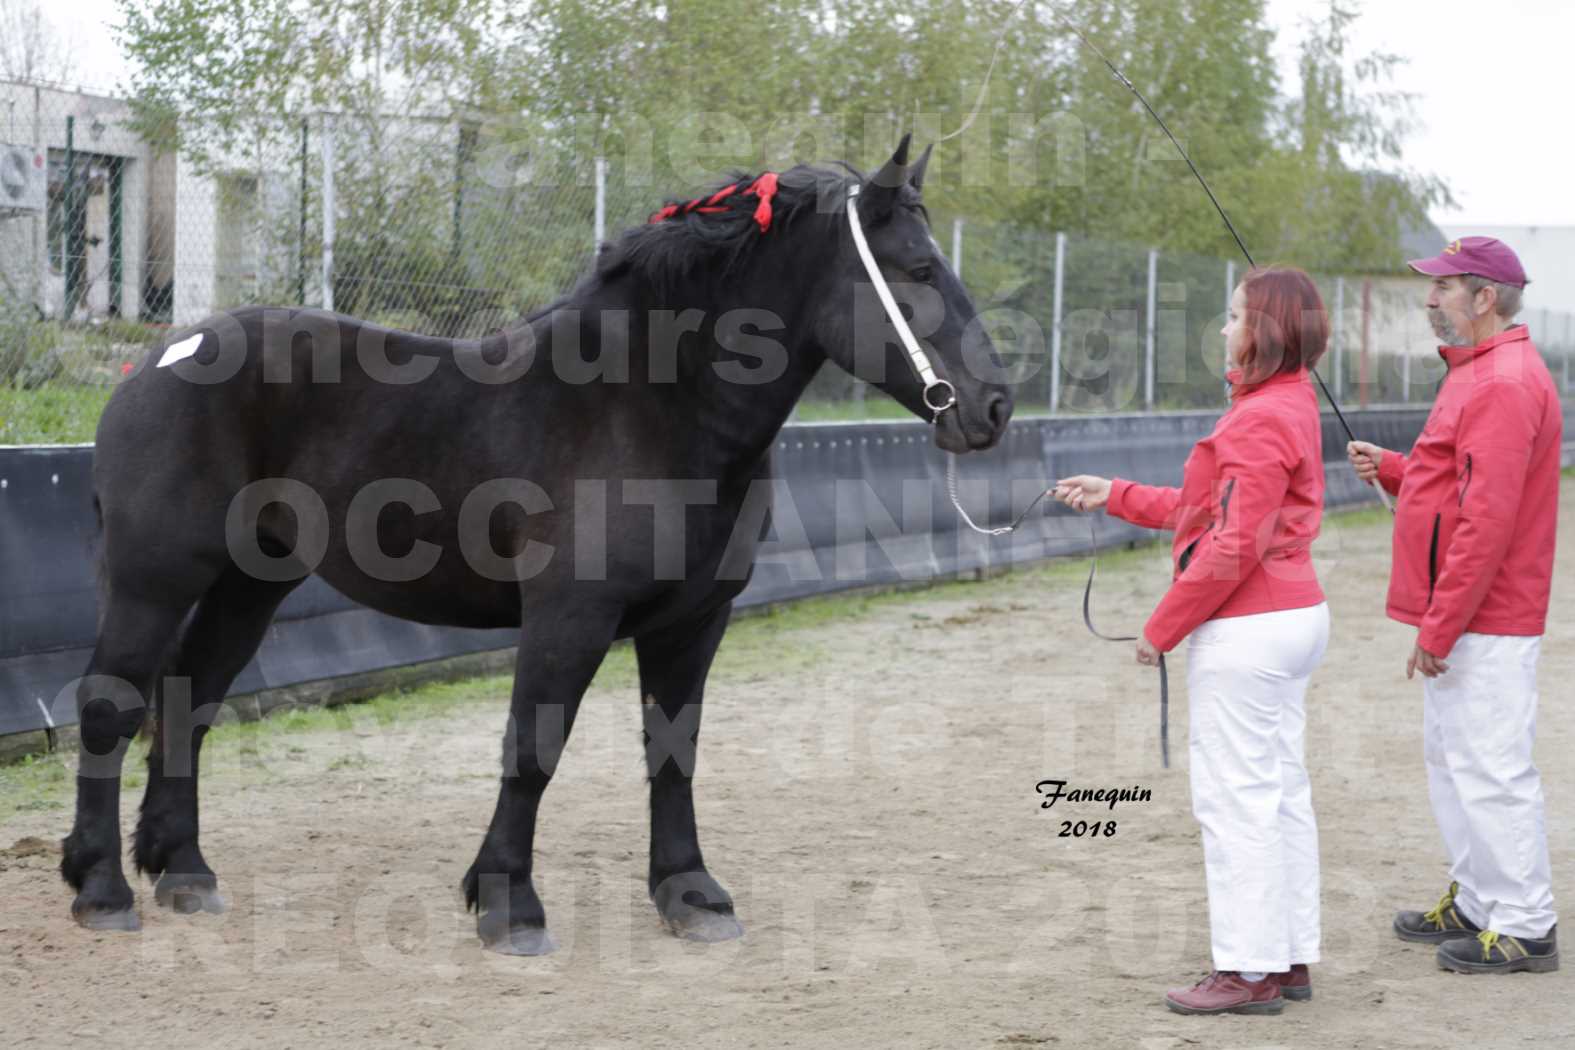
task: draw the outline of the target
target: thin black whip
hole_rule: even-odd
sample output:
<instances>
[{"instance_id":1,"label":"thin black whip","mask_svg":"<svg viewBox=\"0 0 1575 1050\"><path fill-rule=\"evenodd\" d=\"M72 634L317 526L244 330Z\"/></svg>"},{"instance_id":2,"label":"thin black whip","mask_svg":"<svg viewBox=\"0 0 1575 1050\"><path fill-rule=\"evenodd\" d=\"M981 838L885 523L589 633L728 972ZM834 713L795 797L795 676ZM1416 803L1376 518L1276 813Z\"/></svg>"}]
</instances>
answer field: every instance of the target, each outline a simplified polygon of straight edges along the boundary
<instances>
[{"instance_id":1,"label":"thin black whip","mask_svg":"<svg viewBox=\"0 0 1575 1050\"><path fill-rule=\"evenodd\" d=\"M1250 267L1256 267L1255 261L1225 210L1189 154L1141 92L1121 70L1075 25L1059 13L1051 10L1052 17L1075 36L1099 58L1117 80L1129 90L1158 125L1186 163L1213 205ZM1317 369L1312 367L1311 372L1336 416L1349 441L1355 442L1356 438L1337 402ZM1375 485L1382 501L1392 514L1394 509L1381 485Z\"/></svg>"}]
</instances>

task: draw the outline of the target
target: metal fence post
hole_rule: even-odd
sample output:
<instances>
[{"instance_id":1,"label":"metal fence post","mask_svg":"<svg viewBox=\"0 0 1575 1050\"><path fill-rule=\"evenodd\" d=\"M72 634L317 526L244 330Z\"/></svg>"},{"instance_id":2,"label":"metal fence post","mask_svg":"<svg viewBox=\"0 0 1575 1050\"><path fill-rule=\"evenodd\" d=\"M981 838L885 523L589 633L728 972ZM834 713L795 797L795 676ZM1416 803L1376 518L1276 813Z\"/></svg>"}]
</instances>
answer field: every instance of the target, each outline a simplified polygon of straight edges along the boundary
<instances>
[{"instance_id":1,"label":"metal fence post","mask_svg":"<svg viewBox=\"0 0 1575 1050\"><path fill-rule=\"evenodd\" d=\"M1226 265L1225 294L1225 314L1228 322L1229 315L1234 295L1235 283L1235 265L1234 260L1227 260ZM1226 373L1230 370L1230 360L1228 340L1226 340L1222 353L1223 357L1223 368ZM1230 381L1226 377L1222 382L1223 390L1227 405L1229 403Z\"/></svg>"},{"instance_id":2,"label":"metal fence post","mask_svg":"<svg viewBox=\"0 0 1575 1050\"><path fill-rule=\"evenodd\" d=\"M257 302L262 300L266 274L267 256L267 209L266 205L263 148L263 137L259 132L255 141L255 158L254 203L256 218L251 234L257 247L255 261L252 272L252 299Z\"/></svg>"},{"instance_id":3,"label":"metal fence post","mask_svg":"<svg viewBox=\"0 0 1575 1050\"><path fill-rule=\"evenodd\" d=\"M1565 313L1565 337L1562 367L1563 391L1566 395L1570 393L1570 363L1572 339L1571 334L1572 314Z\"/></svg>"},{"instance_id":4,"label":"metal fence post","mask_svg":"<svg viewBox=\"0 0 1575 1050\"><path fill-rule=\"evenodd\" d=\"M1368 408L1370 400L1370 348L1371 326L1371 297L1372 283L1370 279L1364 279L1362 285L1361 311L1362 311L1360 360L1359 367L1359 407Z\"/></svg>"},{"instance_id":5,"label":"metal fence post","mask_svg":"<svg viewBox=\"0 0 1575 1050\"><path fill-rule=\"evenodd\" d=\"M1334 387L1336 398L1342 400L1344 396L1343 381L1344 321L1344 299L1345 285L1343 277L1336 277L1335 312L1333 328L1334 360Z\"/></svg>"},{"instance_id":6,"label":"metal fence post","mask_svg":"<svg viewBox=\"0 0 1575 1050\"><path fill-rule=\"evenodd\" d=\"M324 114L323 119L322 148L323 170L322 182L323 212L323 242L321 258L322 308L326 311L334 311L333 279L334 245L336 230L336 206L334 172L335 164L335 129L332 115Z\"/></svg>"},{"instance_id":7,"label":"metal fence post","mask_svg":"<svg viewBox=\"0 0 1575 1050\"><path fill-rule=\"evenodd\" d=\"M595 201L593 254L599 249L606 236L606 192L607 162L605 157L598 155L595 159Z\"/></svg>"},{"instance_id":8,"label":"metal fence post","mask_svg":"<svg viewBox=\"0 0 1575 1050\"><path fill-rule=\"evenodd\" d=\"M1145 409L1152 411L1154 404L1154 385L1156 342L1157 284L1157 273L1158 251L1151 249L1148 256L1147 280L1145 366Z\"/></svg>"},{"instance_id":9,"label":"metal fence post","mask_svg":"<svg viewBox=\"0 0 1575 1050\"><path fill-rule=\"evenodd\" d=\"M1412 353L1407 345L1401 349L1401 382L1402 386L1401 397L1402 402L1409 403L1411 398ZM1385 301L1392 304L1392 300Z\"/></svg>"},{"instance_id":10,"label":"metal fence post","mask_svg":"<svg viewBox=\"0 0 1575 1050\"><path fill-rule=\"evenodd\" d=\"M109 316L120 317L125 315L123 300L124 290L124 183L125 165L124 158L117 158L110 164L109 233ZM135 317L137 312L134 308L130 315Z\"/></svg>"},{"instance_id":11,"label":"metal fence post","mask_svg":"<svg viewBox=\"0 0 1575 1050\"><path fill-rule=\"evenodd\" d=\"M1411 371L1412 355L1408 348L1401 351L1401 361L1402 401L1408 403L1411 399Z\"/></svg>"},{"instance_id":12,"label":"metal fence post","mask_svg":"<svg viewBox=\"0 0 1575 1050\"><path fill-rule=\"evenodd\" d=\"M952 268L956 276L961 279L963 271L962 264L963 229L964 223L962 218L954 218L952 234Z\"/></svg>"},{"instance_id":13,"label":"metal fence post","mask_svg":"<svg viewBox=\"0 0 1575 1050\"><path fill-rule=\"evenodd\" d=\"M307 262L307 219L309 176L308 172L309 146L309 118L303 117L301 123L299 239L298 246L297 300L300 305L305 306Z\"/></svg>"},{"instance_id":14,"label":"metal fence post","mask_svg":"<svg viewBox=\"0 0 1575 1050\"><path fill-rule=\"evenodd\" d=\"M74 133L75 129L75 115L67 115L66 120L66 141L63 198L62 260L65 280L62 320L69 322L75 312L84 271L77 253L79 243L76 201Z\"/></svg>"},{"instance_id":15,"label":"metal fence post","mask_svg":"<svg viewBox=\"0 0 1575 1050\"><path fill-rule=\"evenodd\" d=\"M43 309L45 292L44 276L49 270L48 260L47 221L48 207L40 214L36 213L31 221L32 275L32 299L34 308ZM42 88L35 84L33 88L33 107L32 142L35 148L43 147L41 108Z\"/></svg>"},{"instance_id":16,"label":"metal fence post","mask_svg":"<svg viewBox=\"0 0 1575 1050\"><path fill-rule=\"evenodd\" d=\"M1056 237L1052 328L1051 334L1050 388L1049 411L1054 414L1059 410L1064 279L1064 271L1067 237L1064 232L1057 232Z\"/></svg>"},{"instance_id":17,"label":"metal fence post","mask_svg":"<svg viewBox=\"0 0 1575 1050\"><path fill-rule=\"evenodd\" d=\"M451 259L457 262L463 253L465 196L466 192L465 179L467 166L470 160L471 133L463 120L454 121L455 137L455 148L452 235L450 251Z\"/></svg>"}]
</instances>

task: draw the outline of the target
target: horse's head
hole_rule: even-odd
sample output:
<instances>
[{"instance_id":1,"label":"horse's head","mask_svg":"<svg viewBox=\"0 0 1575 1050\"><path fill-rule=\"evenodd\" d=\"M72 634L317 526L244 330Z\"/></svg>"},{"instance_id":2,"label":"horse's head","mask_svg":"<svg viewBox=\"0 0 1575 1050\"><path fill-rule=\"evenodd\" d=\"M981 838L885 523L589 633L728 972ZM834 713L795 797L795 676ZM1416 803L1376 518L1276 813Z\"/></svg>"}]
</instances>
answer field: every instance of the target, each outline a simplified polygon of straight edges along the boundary
<instances>
[{"instance_id":1,"label":"horse's head","mask_svg":"<svg viewBox=\"0 0 1575 1050\"><path fill-rule=\"evenodd\" d=\"M999 441L1013 408L1001 361L971 299L933 237L921 197L929 150L911 167L908 162L910 136L905 136L891 159L870 179L844 185L842 201L821 202L835 206L844 236L839 236L835 262L823 271L815 329L821 348L836 364L879 387L925 421L936 419L936 444L949 451L964 452L989 448ZM914 335L922 360L915 362L890 316L860 250L860 236ZM846 210L853 209L860 228L853 230ZM926 364L939 384L920 376ZM955 403L935 412L955 392Z\"/></svg>"}]
</instances>

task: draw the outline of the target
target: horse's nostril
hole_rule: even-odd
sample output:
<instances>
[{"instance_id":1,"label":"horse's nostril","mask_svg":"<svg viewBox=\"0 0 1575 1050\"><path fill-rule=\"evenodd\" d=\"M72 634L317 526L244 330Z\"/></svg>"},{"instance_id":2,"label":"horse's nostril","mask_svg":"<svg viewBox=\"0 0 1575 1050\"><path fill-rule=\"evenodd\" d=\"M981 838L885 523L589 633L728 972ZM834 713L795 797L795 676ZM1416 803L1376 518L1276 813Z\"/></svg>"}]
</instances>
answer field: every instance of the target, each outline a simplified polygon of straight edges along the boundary
<instances>
[{"instance_id":1,"label":"horse's nostril","mask_svg":"<svg viewBox=\"0 0 1575 1050\"><path fill-rule=\"evenodd\" d=\"M997 394L988 401L987 412L987 417L994 429L999 430L1005 426L1011 415L1011 402L1005 395Z\"/></svg>"}]
</instances>

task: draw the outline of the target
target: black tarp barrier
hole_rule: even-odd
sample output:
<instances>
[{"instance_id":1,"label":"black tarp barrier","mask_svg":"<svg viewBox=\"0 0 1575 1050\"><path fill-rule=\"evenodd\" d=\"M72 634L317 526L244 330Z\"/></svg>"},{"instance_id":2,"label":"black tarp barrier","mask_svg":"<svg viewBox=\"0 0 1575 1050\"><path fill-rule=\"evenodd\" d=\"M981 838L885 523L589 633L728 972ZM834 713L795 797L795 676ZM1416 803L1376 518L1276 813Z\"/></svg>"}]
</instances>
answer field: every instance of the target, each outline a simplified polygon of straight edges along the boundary
<instances>
[{"instance_id":1,"label":"black tarp barrier","mask_svg":"<svg viewBox=\"0 0 1575 1050\"><path fill-rule=\"evenodd\" d=\"M1047 500L1010 536L986 537L967 529L950 506L945 461L924 424L901 422L789 425L774 446L774 507L761 557L739 606L758 605L859 586L924 580L1085 551L1089 541L1089 519ZM67 685L84 671L94 638L96 612L89 446L0 448L0 736L75 722L75 699ZM977 522L993 525L1012 519L1054 478L1078 472L1125 477L1156 484L1177 484L1190 445L1210 431L1218 412L1020 418L997 449L958 458L958 497ZM389 617L356 605L314 577L287 598L255 658L235 681L231 694L242 694L509 647L517 632L431 627ZM1427 416L1427 409L1385 408L1346 413L1358 435L1385 447L1409 449ZM1331 413L1323 416L1329 507L1379 502L1344 463L1345 437ZM1098 514L1094 520L1101 547L1152 534Z\"/></svg>"}]
</instances>

